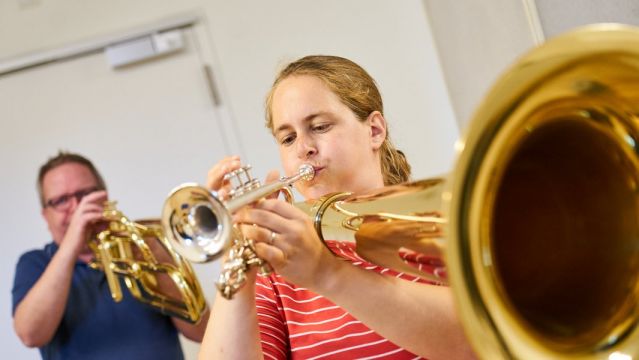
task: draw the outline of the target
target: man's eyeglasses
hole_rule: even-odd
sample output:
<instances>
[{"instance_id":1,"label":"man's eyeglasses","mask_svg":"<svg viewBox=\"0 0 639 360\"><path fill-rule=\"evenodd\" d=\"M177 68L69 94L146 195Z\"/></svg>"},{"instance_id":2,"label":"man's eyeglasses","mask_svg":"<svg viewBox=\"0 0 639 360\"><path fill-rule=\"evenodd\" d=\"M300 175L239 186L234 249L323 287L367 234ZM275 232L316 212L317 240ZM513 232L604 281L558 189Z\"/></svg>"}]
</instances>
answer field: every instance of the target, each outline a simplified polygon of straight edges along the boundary
<instances>
[{"instance_id":1,"label":"man's eyeglasses","mask_svg":"<svg viewBox=\"0 0 639 360\"><path fill-rule=\"evenodd\" d=\"M75 198L77 202L80 202L82 198L89 194L99 190L101 190L97 187L93 187L86 189L82 189L70 194L62 195L52 199L47 200L45 203L45 207L50 207L58 211L64 211L69 209L72 204L71 199Z\"/></svg>"}]
</instances>

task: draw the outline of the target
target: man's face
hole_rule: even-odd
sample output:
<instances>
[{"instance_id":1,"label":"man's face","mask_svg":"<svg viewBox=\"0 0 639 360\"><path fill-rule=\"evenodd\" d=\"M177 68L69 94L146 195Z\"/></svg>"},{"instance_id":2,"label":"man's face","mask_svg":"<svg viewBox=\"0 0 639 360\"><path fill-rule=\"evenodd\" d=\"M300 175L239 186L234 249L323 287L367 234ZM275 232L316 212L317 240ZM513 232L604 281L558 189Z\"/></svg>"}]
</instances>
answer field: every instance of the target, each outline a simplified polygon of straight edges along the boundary
<instances>
[{"instance_id":1,"label":"man's face","mask_svg":"<svg viewBox=\"0 0 639 360\"><path fill-rule=\"evenodd\" d=\"M46 173L43 179L42 188L45 206L42 210L43 217L47 223L50 232L56 244L60 245L68 228L71 218L78 205L78 198L72 195L85 191L89 191L98 187L97 180L88 168L81 164L72 162L63 164L54 168ZM62 206L55 207L45 205L50 201L55 201L65 196L68 196L68 201Z\"/></svg>"}]
</instances>

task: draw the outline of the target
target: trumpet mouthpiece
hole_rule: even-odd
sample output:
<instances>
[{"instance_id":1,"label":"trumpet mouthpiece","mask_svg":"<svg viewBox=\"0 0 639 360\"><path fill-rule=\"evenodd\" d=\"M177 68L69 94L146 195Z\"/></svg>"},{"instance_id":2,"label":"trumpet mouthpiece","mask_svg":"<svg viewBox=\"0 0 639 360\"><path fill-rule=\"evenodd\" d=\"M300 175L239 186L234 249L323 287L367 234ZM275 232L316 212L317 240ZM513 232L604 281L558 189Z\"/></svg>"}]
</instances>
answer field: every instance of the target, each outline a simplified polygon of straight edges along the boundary
<instances>
[{"instance_id":1,"label":"trumpet mouthpiece","mask_svg":"<svg viewBox=\"0 0 639 360\"><path fill-rule=\"evenodd\" d=\"M314 177L315 171L312 165L308 164L302 164L298 170L299 174L304 181L309 181L313 179Z\"/></svg>"}]
</instances>

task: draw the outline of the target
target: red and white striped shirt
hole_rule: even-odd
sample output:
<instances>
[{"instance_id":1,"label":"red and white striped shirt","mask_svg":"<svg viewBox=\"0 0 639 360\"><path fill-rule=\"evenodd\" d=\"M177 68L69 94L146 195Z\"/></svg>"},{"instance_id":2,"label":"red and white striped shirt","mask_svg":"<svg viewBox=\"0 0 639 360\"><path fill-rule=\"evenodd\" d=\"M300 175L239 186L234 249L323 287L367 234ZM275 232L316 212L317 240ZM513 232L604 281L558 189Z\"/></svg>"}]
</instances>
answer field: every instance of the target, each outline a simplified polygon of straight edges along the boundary
<instances>
[{"instance_id":1,"label":"red and white striped shirt","mask_svg":"<svg viewBox=\"0 0 639 360\"><path fill-rule=\"evenodd\" d=\"M258 276L256 286L257 311L263 351L265 358L276 359L419 359L421 358L399 347L370 329L341 308L322 296L289 283L276 273L268 276ZM372 264L359 257L354 250L354 244L332 241L326 243L334 253L360 267L390 276L395 276L410 281L429 282L415 276L401 273ZM417 259L407 254L403 259L431 273L436 273L444 268L440 261L432 259Z\"/></svg>"}]
</instances>

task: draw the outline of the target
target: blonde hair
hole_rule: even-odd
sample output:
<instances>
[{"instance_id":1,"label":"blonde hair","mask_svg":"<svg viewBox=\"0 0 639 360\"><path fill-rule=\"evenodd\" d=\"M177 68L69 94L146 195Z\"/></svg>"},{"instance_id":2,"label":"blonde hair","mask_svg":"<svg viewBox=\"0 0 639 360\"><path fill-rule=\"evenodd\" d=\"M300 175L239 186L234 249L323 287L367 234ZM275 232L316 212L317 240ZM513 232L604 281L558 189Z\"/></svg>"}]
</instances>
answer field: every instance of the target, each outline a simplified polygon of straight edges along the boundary
<instances>
[{"instance_id":1,"label":"blonde hair","mask_svg":"<svg viewBox=\"0 0 639 360\"><path fill-rule=\"evenodd\" d=\"M373 78L361 67L355 63L345 58L334 56L314 55L304 57L289 64L278 74L267 96L266 103L266 127L273 131L272 101L274 92L280 82L291 76L300 75L307 75L316 77L323 81L327 86L356 116L361 121L365 121L373 111L379 111L383 116L383 104L380 92ZM409 181L411 168L402 152L396 149L391 140L387 129L385 139L380 149L381 167L385 185L391 185Z\"/></svg>"}]
</instances>

